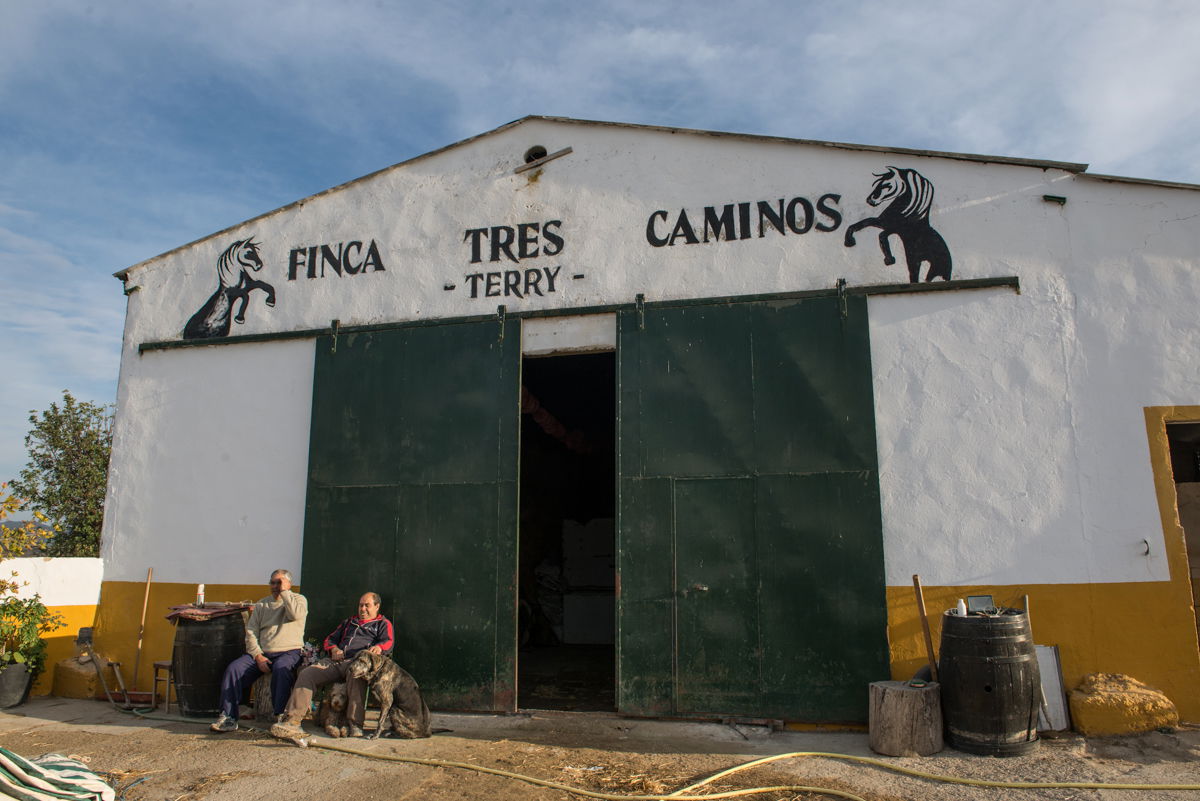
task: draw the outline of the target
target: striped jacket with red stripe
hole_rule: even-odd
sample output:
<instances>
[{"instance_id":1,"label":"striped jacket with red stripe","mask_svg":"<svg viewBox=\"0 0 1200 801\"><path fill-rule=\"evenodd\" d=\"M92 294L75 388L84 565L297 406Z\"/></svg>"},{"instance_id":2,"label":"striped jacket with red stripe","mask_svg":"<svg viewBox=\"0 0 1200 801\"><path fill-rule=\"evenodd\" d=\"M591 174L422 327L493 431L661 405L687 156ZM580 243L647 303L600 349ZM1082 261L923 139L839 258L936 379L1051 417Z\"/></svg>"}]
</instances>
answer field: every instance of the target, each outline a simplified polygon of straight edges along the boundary
<instances>
[{"instance_id":1,"label":"striped jacket with red stripe","mask_svg":"<svg viewBox=\"0 0 1200 801\"><path fill-rule=\"evenodd\" d=\"M375 645L379 646L384 654L390 653L394 645L394 632L392 623L381 614L370 620L362 620L356 616L344 620L324 641L324 647L327 652L335 646L343 651L347 659L351 658L359 652Z\"/></svg>"}]
</instances>

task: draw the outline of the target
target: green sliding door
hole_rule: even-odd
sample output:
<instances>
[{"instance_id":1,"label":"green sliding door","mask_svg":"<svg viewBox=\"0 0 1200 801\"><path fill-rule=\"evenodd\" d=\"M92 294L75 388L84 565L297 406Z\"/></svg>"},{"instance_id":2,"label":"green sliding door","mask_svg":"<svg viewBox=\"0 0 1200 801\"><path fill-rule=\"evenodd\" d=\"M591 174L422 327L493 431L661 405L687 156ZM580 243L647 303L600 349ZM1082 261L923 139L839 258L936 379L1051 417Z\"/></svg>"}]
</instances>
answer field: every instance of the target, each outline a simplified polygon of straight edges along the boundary
<instances>
[{"instance_id":1,"label":"green sliding door","mask_svg":"<svg viewBox=\"0 0 1200 801\"><path fill-rule=\"evenodd\" d=\"M507 711L515 710L517 477L520 384L519 321L512 320L421 326L317 339L303 559L303 589L310 602L308 637L322 638L342 619L354 613L361 592L377 591L384 597L383 612L396 624L395 660L416 677L430 705L444 710Z\"/></svg>"},{"instance_id":2,"label":"green sliding door","mask_svg":"<svg viewBox=\"0 0 1200 801\"><path fill-rule=\"evenodd\" d=\"M866 721L868 682L889 677L880 511L866 298L823 297L798 300L648 307L620 314L618 346L618 575L618 709L629 714L757 717L795 720Z\"/></svg>"}]
</instances>

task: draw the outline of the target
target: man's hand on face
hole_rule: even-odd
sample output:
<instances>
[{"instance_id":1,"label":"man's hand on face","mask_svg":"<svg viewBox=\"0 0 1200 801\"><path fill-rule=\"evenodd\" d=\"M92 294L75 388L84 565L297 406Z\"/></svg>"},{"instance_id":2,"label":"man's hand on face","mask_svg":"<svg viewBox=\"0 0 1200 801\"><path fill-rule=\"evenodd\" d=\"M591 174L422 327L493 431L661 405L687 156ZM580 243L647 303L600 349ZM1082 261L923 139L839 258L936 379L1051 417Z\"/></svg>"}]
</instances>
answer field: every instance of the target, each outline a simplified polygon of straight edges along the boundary
<instances>
[{"instance_id":1,"label":"man's hand on face","mask_svg":"<svg viewBox=\"0 0 1200 801\"><path fill-rule=\"evenodd\" d=\"M270 584L272 595L277 598L284 591L290 590L292 586L291 582L285 575L276 575L271 577Z\"/></svg>"},{"instance_id":2,"label":"man's hand on face","mask_svg":"<svg viewBox=\"0 0 1200 801\"><path fill-rule=\"evenodd\" d=\"M255 656L256 665L262 673L269 673L271 669L271 662L262 653Z\"/></svg>"}]
</instances>

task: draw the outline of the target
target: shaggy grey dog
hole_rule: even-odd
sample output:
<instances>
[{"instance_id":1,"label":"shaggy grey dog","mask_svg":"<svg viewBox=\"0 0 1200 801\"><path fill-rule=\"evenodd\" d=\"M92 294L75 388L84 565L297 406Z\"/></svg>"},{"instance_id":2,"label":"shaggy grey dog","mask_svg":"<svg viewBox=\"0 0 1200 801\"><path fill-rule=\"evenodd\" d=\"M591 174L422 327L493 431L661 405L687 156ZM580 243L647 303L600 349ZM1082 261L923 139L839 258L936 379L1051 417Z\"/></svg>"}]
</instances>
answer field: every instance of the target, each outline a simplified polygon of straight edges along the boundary
<instances>
[{"instance_id":1,"label":"shaggy grey dog","mask_svg":"<svg viewBox=\"0 0 1200 801\"><path fill-rule=\"evenodd\" d=\"M389 728L395 737L406 739L431 737L430 714L414 678L388 657L362 651L353 660L348 671L348 676L364 680L380 704L379 722L375 731L369 735L370 739L378 738Z\"/></svg>"},{"instance_id":2,"label":"shaggy grey dog","mask_svg":"<svg viewBox=\"0 0 1200 801\"><path fill-rule=\"evenodd\" d=\"M337 738L347 736L348 730L346 711L348 702L347 685L343 682L339 682L330 686L318 709L318 723L329 736Z\"/></svg>"}]
</instances>

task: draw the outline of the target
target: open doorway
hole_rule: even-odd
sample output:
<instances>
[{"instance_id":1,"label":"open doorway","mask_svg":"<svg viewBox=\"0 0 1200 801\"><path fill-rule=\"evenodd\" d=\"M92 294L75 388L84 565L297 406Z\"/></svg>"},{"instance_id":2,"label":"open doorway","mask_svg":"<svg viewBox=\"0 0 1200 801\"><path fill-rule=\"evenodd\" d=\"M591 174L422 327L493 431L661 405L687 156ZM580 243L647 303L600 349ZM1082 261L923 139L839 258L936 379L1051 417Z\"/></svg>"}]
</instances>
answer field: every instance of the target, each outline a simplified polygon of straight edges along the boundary
<instances>
[{"instance_id":1,"label":"open doorway","mask_svg":"<svg viewBox=\"0 0 1200 801\"><path fill-rule=\"evenodd\" d=\"M1200 423L1190 422L1174 422L1166 424L1170 451L1173 480L1175 484L1179 520L1184 531L1194 605L1195 610L1200 610ZM1200 615L1196 624L1200 634Z\"/></svg>"},{"instance_id":2,"label":"open doorway","mask_svg":"<svg viewBox=\"0 0 1200 801\"><path fill-rule=\"evenodd\" d=\"M615 353L530 357L523 360L520 475L518 667L518 707L573 710L611 710L615 708Z\"/></svg>"}]
</instances>

